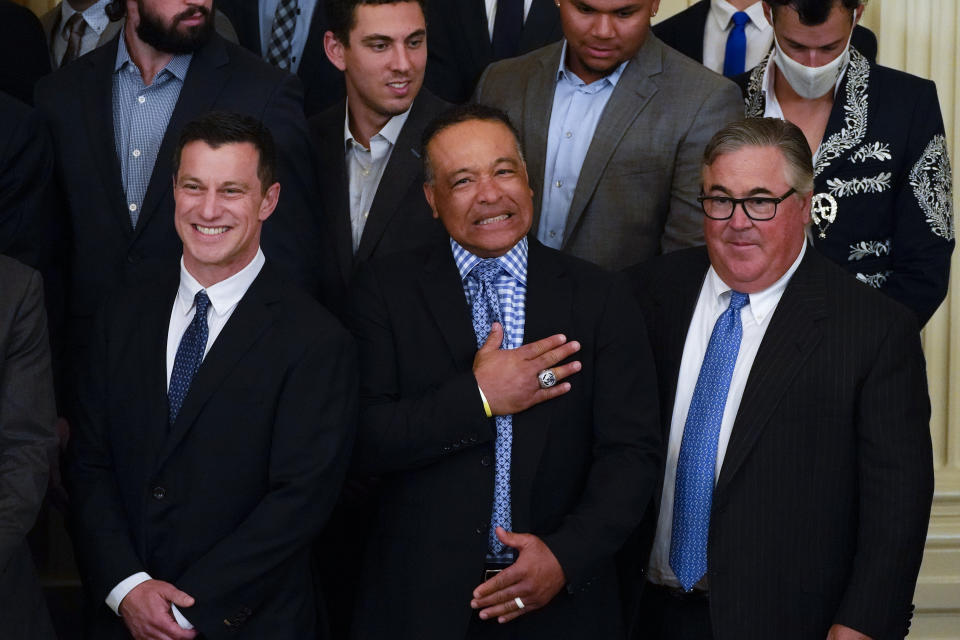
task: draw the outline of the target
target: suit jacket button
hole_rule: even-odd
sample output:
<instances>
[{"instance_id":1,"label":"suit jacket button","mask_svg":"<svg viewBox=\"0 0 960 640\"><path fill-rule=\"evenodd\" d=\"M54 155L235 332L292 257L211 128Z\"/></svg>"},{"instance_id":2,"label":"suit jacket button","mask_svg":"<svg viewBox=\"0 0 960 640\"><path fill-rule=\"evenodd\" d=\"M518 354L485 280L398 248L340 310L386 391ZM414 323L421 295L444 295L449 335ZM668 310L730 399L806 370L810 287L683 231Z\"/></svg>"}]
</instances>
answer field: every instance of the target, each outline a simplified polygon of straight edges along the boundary
<instances>
[{"instance_id":1,"label":"suit jacket button","mask_svg":"<svg viewBox=\"0 0 960 640\"><path fill-rule=\"evenodd\" d=\"M487 467L491 466L492 462L492 459L490 455L484 455L481 459L481 465Z\"/></svg>"},{"instance_id":2,"label":"suit jacket button","mask_svg":"<svg viewBox=\"0 0 960 640\"><path fill-rule=\"evenodd\" d=\"M165 496L165 488L161 486L153 487L152 494L153 498L157 500L162 500Z\"/></svg>"},{"instance_id":3,"label":"suit jacket button","mask_svg":"<svg viewBox=\"0 0 960 640\"><path fill-rule=\"evenodd\" d=\"M486 523L482 523L476 527L475 532L475 533L479 535L484 534L487 532L489 525Z\"/></svg>"},{"instance_id":4,"label":"suit jacket button","mask_svg":"<svg viewBox=\"0 0 960 640\"><path fill-rule=\"evenodd\" d=\"M470 434L469 438L469 442L471 443L475 443L479 440L477 434Z\"/></svg>"},{"instance_id":5,"label":"suit jacket button","mask_svg":"<svg viewBox=\"0 0 960 640\"><path fill-rule=\"evenodd\" d=\"M448 445L444 445L441 449L442 453L448 453L452 450L450 446Z\"/></svg>"},{"instance_id":6,"label":"suit jacket button","mask_svg":"<svg viewBox=\"0 0 960 640\"><path fill-rule=\"evenodd\" d=\"M452 443L452 447L455 449L459 448L461 446L460 442L456 441L455 441Z\"/></svg>"}]
</instances>

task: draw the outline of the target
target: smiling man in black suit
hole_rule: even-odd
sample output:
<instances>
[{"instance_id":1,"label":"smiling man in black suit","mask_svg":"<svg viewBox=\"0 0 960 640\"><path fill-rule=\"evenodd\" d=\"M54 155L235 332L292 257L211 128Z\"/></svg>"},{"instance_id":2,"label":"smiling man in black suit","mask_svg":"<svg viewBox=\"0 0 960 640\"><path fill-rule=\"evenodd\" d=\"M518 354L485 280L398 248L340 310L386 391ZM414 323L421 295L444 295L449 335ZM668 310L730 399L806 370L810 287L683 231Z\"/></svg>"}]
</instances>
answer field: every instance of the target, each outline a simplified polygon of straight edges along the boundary
<instances>
[{"instance_id":1,"label":"smiling man in black suit","mask_svg":"<svg viewBox=\"0 0 960 640\"><path fill-rule=\"evenodd\" d=\"M801 129L771 117L732 123L716 134L704 151L701 196L707 245L655 259L629 272L649 326L657 367L667 454L661 497L640 529L653 545L633 638L656 640L890 640L906 636L932 499L933 475L926 377L916 320L908 309L859 283L807 244L813 181L811 154Z\"/></svg>"},{"instance_id":2,"label":"smiling man in black suit","mask_svg":"<svg viewBox=\"0 0 960 640\"><path fill-rule=\"evenodd\" d=\"M265 127L251 117L214 112L185 126L175 159L176 230L183 240L182 264L151 285L121 291L109 301L97 324L97 339L82 399L83 410L73 441L71 475L76 540L84 583L100 604L93 618L93 638L227 638L294 640L329 637L323 627L317 628L309 547L334 505L348 460L355 418L356 380L354 348L347 334L326 310L281 278L259 247L261 227L273 212L280 195L273 141Z\"/></svg>"}]
</instances>

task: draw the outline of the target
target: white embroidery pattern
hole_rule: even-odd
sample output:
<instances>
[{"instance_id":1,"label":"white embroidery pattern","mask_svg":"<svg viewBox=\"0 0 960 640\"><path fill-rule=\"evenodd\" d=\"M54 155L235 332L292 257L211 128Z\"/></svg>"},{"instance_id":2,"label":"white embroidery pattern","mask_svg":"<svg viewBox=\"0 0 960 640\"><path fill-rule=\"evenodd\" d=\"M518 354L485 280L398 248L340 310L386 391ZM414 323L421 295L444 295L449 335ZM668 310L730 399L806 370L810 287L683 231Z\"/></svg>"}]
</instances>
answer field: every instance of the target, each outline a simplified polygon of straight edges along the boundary
<instances>
[{"instance_id":1,"label":"white embroidery pattern","mask_svg":"<svg viewBox=\"0 0 960 640\"><path fill-rule=\"evenodd\" d=\"M856 278L862 282L874 288L881 288L888 278L892 271L888 270L868 275L861 273L856 273Z\"/></svg>"},{"instance_id":2,"label":"white embroidery pattern","mask_svg":"<svg viewBox=\"0 0 960 640\"><path fill-rule=\"evenodd\" d=\"M766 56L763 61L753 71L748 82L747 93L745 100L745 117L763 117L764 113L764 99L762 90L764 71L766 69L771 53Z\"/></svg>"},{"instance_id":3,"label":"white embroidery pattern","mask_svg":"<svg viewBox=\"0 0 960 640\"><path fill-rule=\"evenodd\" d=\"M868 96L869 64L866 58L854 49L850 49L851 56L847 71L845 102L843 106L845 114L843 128L822 142L818 152L814 175L818 176L834 160L853 147L861 143L866 133L868 114Z\"/></svg>"},{"instance_id":4,"label":"white embroidery pattern","mask_svg":"<svg viewBox=\"0 0 960 640\"><path fill-rule=\"evenodd\" d=\"M890 254L891 246L891 238L883 241L862 241L859 243L849 245L850 249L850 254L847 261L858 261L868 257L874 256L879 257Z\"/></svg>"},{"instance_id":5,"label":"white embroidery pattern","mask_svg":"<svg viewBox=\"0 0 960 640\"><path fill-rule=\"evenodd\" d=\"M883 172L873 177L853 178L846 180L837 178L827 179L827 185L830 189L830 193L837 197L845 197L851 195L862 193L880 193L889 189L891 185L892 174L889 172Z\"/></svg>"},{"instance_id":6,"label":"white embroidery pattern","mask_svg":"<svg viewBox=\"0 0 960 640\"><path fill-rule=\"evenodd\" d=\"M909 180L920 206L933 233L949 241L954 239L954 227L952 193L952 173L944 134L937 134L928 144L920 158L910 171Z\"/></svg>"},{"instance_id":7,"label":"white embroidery pattern","mask_svg":"<svg viewBox=\"0 0 960 640\"><path fill-rule=\"evenodd\" d=\"M859 148L850 158L851 163L865 162L866 160L871 158L883 161L891 160L892 156L887 143L875 142L871 144L869 143Z\"/></svg>"}]
</instances>

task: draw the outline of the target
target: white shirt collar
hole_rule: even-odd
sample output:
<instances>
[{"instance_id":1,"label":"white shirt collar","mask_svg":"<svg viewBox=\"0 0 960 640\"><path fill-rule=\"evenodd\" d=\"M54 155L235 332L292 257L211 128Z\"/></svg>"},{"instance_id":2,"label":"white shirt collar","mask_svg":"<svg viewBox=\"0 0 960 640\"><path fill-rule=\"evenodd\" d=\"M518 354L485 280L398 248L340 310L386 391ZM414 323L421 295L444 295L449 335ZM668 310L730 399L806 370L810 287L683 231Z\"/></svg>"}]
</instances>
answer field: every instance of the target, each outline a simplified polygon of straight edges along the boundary
<instances>
[{"instance_id":1,"label":"white shirt collar","mask_svg":"<svg viewBox=\"0 0 960 640\"><path fill-rule=\"evenodd\" d=\"M775 309L790 279L798 267L806 252L806 240L804 240L801 250L790 268L774 283L767 288L759 292L749 294L750 303L746 308L752 314L757 325L762 325L769 316ZM705 286L707 286L713 299L720 300L720 304L724 308L728 307L731 288L719 276L711 264L707 274Z\"/></svg>"},{"instance_id":2,"label":"white shirt collar","mask_svg":"<svg viewBox=\"0 0 960 640\"><path fill-rule=\"evenodd\" d=\"M223 316L236 306L260 272L265 262L265 257L259 247L256 254L249 264L232 276L215 284L205 288L188 272L181 256L180 283L177 297L180 310L183 315L189 314L193 310L195 296L201 289L205 290L215 313L219 316Z\"/></svg>"},{"instance_id":3,"label":"white shirt collar","mask_svg":"<svg viewBox=\"0 0 960 640\"><path fill-rule=\"evenodd\" d=\"M739 10L725 0L711 0L711 4L709 14L721 31L726 31L730 25L733 15ZM755 27L763 33L771 27L764 14L762 4L763 3L758 0L744 10Z\"/></svg>"},{"instance_id":4,"label":"white shirt collar","mask_svg":"<svg viewBox=\"0 0 960 640\"><path fill-rule=\"evenodd\" d=\"M381 129L378 133L371 137L371 141L375 137L379 136L386 140L390 143L391 147L395 145L401 131L409 115L412 106L411 102L411 107L402 113L392 117ZM345 110L344 127L344 149L349 151L351 144L356 144L363 147L354 137L350 129L349 122L349 102L347 101Z\"/></svg>"},{"instance_id":5,"label":"white shirt collar","mask_svg":"<svg viewBox=\"0 0 960 640\"><path fill-rule=\"evenodd\" d=\"M97 33L98 35L103 33L109 23L109 19L104 10L111 0L99 0L82 12L83 20L87 23L88 27ZM61 35L66 36L65 30L66 24L69 19L76 11L64 0L61 4L61 14L60 29Z\"/></svg>"}]
</instances>

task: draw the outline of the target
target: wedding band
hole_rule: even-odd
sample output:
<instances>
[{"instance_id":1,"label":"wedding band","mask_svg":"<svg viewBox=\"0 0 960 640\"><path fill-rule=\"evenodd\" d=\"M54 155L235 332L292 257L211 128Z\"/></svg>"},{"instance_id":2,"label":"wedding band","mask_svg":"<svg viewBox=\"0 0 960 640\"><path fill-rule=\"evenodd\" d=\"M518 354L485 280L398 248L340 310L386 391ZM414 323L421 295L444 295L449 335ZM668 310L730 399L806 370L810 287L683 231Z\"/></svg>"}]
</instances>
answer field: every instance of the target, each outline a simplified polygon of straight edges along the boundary
<instances>
[{"instance_id":1,"label":"wedding band","mask_svg":"<svg viewBox=\"0 0 960 640\"><path fill-rule=\"evenodd\" d=\"M522 610L525 606L523 602L520 597L515 597L514 601L518 608L518 610Z\"/></svg>"},{"instance_id":2,"label":"wedding band","mask_svg":"<svg viewBox=\"0 0 960 640\"><path fill-rule=\"evenodd\" d=\"M554 386L557 382L556 375L552 369L545 369L538 373L538 381L541 389L546 389Z\"/></svg>"}]
</instances>

